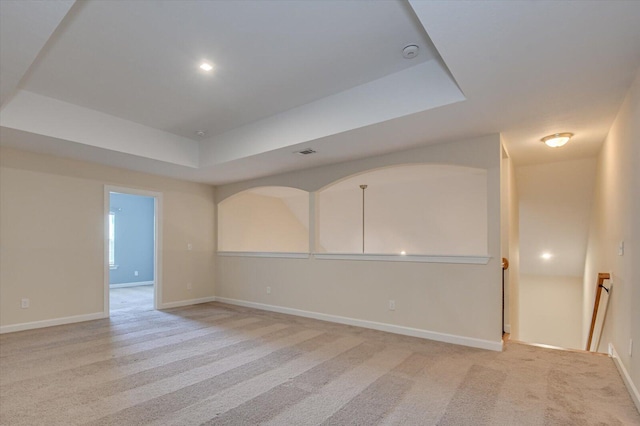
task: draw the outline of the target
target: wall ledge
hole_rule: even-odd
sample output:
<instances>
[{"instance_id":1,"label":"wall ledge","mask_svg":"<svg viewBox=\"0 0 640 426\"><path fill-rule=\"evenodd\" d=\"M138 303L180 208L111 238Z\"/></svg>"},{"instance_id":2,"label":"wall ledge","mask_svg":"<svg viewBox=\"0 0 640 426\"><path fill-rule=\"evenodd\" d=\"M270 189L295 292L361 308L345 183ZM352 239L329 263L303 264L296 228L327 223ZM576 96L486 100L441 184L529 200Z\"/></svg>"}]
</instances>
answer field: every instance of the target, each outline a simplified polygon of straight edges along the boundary
<instances>
[{"instance_id":1,"label":"wall ledge","mask_svg":"<svg viewBox=\"0 0 640 426\"><path fill-rule=\"evenodd\" d=\"M10 325L0 326L0 334L43 328L87 321L108 318L108 313L100 312L95 313L65 317L51 319Z\"/></svg>"},{"instance_id":2,"label":"wall ledge","mask_svg":"<svg viewBox=\"0 0 640 426\"><path fill-rule=\"evenodd\" d=\"M406 262L425 263L475 264L486 265L493 257L485 255L410 255L345 253L311 253L289 252L247 252L225 251L218 251L216 255L224 257L250 257L273 258L315 259L322 260L372 261Z\"/></svg>"},{"instance_id":3,"label":"wall ledge","mask_svg":"<svg viewBox=\"0 0 640 426\"><path fill-rule=\"evenodd\" d=\"M198 298L194 299L190 299L173 302L164 303L158 306L158 310L161 310L186 306L204 303L212 302L217 299L213 296Z\"/></svg>"},{"instance_id":4,"label":"wall ledge","mask_svg":"<svg viewBox=\"0 0 640 426\"><path fill-rule=\"evenodd\" d=\"M344 260L367 261L380 261L403 262L434 263L474 264L481 264L486 265L492 257L484 255L482 256L475 255L471 256L467 255L404 255L382 254L361 254L331 253L314 253L313 257L320 260Z\"/></svg>"},{"instance_id":5,"label":"wall ledge","mask_svg":"<svg viewBox=\"0 0 640 426\"><path fill-rule=\"evenodd\" d=\"M286 258L303 259L307 259L311 256L309 253L295 252L250 252L228 251L218 251L217 254L218 256L229 257L251 257L274 258Z\"/></svg>"},{"instance_id":6,"label":"wall ledge","mask_svg":"<svg viewBox=\"0 0 640 426\"><path fill-rule=\"evenodd\" d=\"M635 405L637 410L640 412L640 393L635 385L632 380L626 368L622 362L613 344L609 342L609 354L613 360L616 366Z\"/></svg>"},{"instance_id":7,"label":"wall ledge","mask_svg":"<svg viewBox=\"0 0 640 426\"><path fill-rule=\"evenodd\" d=\"M215 300L219 302L240 306L298 316L371 329L403 335L454 344L471 347L497 351L503 351L503 341L493 341L461 336L390 324L333 315L296 309L222 297L216 297Z\"/></svg>"}]
</instances>

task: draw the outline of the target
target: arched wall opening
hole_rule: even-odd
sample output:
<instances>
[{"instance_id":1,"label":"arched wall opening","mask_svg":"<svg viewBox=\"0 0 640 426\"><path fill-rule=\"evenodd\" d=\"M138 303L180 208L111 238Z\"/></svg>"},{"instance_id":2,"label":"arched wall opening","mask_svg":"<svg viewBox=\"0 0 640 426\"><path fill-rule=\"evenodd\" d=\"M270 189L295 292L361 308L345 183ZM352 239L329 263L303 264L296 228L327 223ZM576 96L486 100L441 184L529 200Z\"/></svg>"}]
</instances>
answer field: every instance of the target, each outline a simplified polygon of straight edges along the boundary
<instances>
[{"instance_id":1,"label":"arched wall opening","mask_svg":"<svg viewBox=\"0 0 640 426\"><path fill-rule=\"evenodd\" d=\"M382 168L368 171L343 179L320 190L317 195L317 217L318 235L315 250L320 253L357 253L407 255L447 255L462 256L487 255L487 173L485 169L442 164L409 164Z\"/></svg>"},{"instance_id":2,"label":"arched wall opening","mask_svg":"<svg viewBox=\"0 0 640 426\"><path fill-rule=\"evenodd\" d=\"M309 253L309 193L296 188L277 186L268 186L249 189L236 194L220 202L218 206L218 250L233 252L274 252Z\"/></svg>"}]
</instances>

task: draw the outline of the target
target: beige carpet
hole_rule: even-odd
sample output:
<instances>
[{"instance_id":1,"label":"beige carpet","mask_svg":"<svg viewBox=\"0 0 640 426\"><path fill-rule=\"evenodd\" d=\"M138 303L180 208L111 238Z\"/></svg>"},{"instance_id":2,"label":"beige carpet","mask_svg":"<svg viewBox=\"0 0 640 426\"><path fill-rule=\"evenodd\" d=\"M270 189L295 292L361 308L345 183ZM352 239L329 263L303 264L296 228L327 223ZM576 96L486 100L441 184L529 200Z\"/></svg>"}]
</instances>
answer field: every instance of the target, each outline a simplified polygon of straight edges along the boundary
<instances>
[{"instance_id":1,"label":"beige carpet","mask_svg":"<svg viewBox=\"0 0 640 426\"><path fill-rule=\"evenodd\" d=\"M116 288L110 288L110 311L112 316L119 311L121 312L125 310L139 311L144 310L152 310L154 305L154 285L145 285L141 286Z\"/></svg>"},{"instance_id":2,"label":"beige carpet","mask_svg":"<svg viewBox=\"0 0 640 426\"><path fill-rule=\"evenodd\" d=\"M0 423L4 425L258 425L640 425L640 418L611 360L603 356L551 350L511 343L503 353L492 352L215 303L163 311L125 309L113 312L111 319L3 335L0 339Z\"/></svg>"}]
</instances>

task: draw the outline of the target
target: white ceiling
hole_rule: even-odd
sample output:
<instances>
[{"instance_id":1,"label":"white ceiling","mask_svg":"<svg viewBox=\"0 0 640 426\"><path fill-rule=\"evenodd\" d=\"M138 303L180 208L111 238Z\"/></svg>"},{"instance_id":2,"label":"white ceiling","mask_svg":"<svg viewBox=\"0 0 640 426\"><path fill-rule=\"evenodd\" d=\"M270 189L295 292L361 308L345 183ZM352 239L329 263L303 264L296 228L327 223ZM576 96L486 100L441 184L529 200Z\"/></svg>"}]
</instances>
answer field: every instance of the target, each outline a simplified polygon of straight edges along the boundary
<instances>
[{"instance_id":1,"label":"white ceiling","mask_svg":"<svg viewBox=\"0 0 640 426\"><path fill-rule=\"evenodd\" d=\"M532 164L595 156L639 67L640 54L640 2L420 1L256 1L234 2L204 1L105 1L61 2L55 13L48 10L50 2L2 0L1 114L1 144L202 182L222 183L363 157L423 145L500 132L517 164ZM566 148L551 150L538 141L544 135L567 130L577 135ZM401 48L412 42L422 47L417 59L402 59ZM206 74L197 68L203 58L215 64L214 73ZM319 153L301 158L292 151L312 146ZM194 137L195 130L207 130L205 138Z\"/></svg>"},{"instance_id":2,"label":"white ceiling","mask_svg":"<svg viewBox=\"0 0 640 426\"><path fill-rule=\"evenodd\" d=\"M28 91L106 113L188 138L197 138L194 131L202 130L215 135L405 69L432 58L427 36L408 5L397 1L364 2L360 1L264 1L218 2L201 1L86 1L67 28L42 56L23 88ZM413 61L402 58L401 49L411 42L424 47ZM207 73L197 69L203 59L215 65L215 72Z\"/></svg>"}]
</instances>

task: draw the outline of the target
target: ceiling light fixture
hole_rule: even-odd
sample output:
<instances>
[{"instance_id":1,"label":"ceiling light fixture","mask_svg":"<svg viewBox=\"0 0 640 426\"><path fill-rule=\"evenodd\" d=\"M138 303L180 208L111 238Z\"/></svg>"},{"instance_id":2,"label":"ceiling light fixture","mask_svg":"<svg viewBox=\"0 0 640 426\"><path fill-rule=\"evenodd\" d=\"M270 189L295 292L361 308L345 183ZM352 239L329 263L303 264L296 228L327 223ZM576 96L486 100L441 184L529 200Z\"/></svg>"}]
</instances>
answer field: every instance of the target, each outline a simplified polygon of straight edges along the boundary
<instances>
[{"instance_id":1,"label":"ceiling light fixture","mask_svg":"<svg viewBox=\"0 0 640 426\"><path fill-rule=\"evenodd\" d=\"M542 259L547 260L551 259L553 257L552 254L548 252L544 252L541 256Z\"/></svg>"},{"instance_id":2,"label":"ceiling light fixture","mask_svg":"<svg viewBox=\"0 0 640 426\"><path fill-rule=\"evenodd\" d=\"M570 140L574 133L557 133L552 135L546 136L541 139L547 146L555 148L560 147L566 144Z\"/></svg>"},{"instance_id":3,"label":"ceiling light fixture","mask_svg":"<svg viewBox=\"0 0 640 426\"><path fill-rule=\"evenodd\" d=\"M302 155L308 155L317 153L316 151L311 148L307 148L302 150L294 152L295 154Z\"/></svg>"},{"instance_id":4,"label":"ceiling light fixture","mask_svg":"<svg viewBox=\"0 0 640 426\"><path fill-rule=\"evenodd\" d=\"M210 64L206 62L204 62L198 67L201 69L208 72L213 70L213 66Z\"/></svg>"},{"instance_id":5,"label":"ceiling light fixture","mask_svg":"<svg viewBox=\"0 0 640 426\"><path fill-rule=\"evenodd\" d=\"M206 134L206 132L201 130L195 132L195 135L199 137L204 137Z\"/></svg>"}]
</instances>

